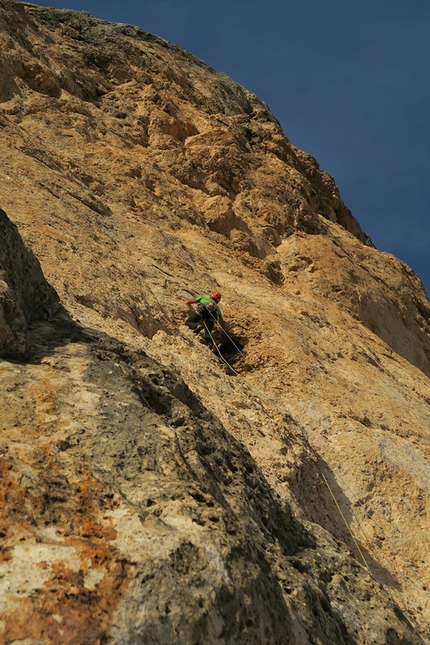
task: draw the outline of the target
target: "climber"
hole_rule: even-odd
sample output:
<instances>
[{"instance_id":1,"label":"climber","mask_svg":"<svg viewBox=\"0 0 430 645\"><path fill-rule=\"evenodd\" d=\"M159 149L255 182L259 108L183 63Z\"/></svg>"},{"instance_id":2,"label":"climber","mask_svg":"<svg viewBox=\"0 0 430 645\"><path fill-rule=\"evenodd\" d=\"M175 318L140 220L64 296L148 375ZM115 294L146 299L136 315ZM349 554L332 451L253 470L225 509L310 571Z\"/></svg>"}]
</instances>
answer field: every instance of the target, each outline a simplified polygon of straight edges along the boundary
<instances>
[{"instance_id":1,"label":"climber","mask_svg":"<svg viewBox=\"0 0 430 645\"><path fill-rule=\"evenodd\" d=\"M211 333L216 321L226 331L227 328L220 308L218 305L221 299L221 293L215 291L206 296L199 296L192 298L180 297L187 305L196 304L199 306L197 308L184 323L197 334L204 329L204 339L207 345L211 347L213 344Z\"/></svg>"}]
</instances>

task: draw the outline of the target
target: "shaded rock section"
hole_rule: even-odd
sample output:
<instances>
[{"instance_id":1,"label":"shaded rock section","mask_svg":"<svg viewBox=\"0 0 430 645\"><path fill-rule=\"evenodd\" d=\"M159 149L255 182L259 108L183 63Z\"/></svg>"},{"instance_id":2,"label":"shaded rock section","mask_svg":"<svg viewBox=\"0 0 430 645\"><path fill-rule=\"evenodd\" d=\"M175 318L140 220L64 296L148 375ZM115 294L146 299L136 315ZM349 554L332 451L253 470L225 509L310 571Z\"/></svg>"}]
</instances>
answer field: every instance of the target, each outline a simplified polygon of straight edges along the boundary
<instances>
[{"instance_id":1,"label":"shaded rock section","mask_svg":"<svg viewBox=\"0 0 430 645\"><path fill-rule=\"evenodd\" d=\"M27 343L26 338L28 325L36 320L49 319L62 312L58 296L55 291L46 281L38 261L29 248L25 246L16 227L8 218L5 212L0 209L0 358L22 358L26 355Z\"/></svg>"}]
</instances>

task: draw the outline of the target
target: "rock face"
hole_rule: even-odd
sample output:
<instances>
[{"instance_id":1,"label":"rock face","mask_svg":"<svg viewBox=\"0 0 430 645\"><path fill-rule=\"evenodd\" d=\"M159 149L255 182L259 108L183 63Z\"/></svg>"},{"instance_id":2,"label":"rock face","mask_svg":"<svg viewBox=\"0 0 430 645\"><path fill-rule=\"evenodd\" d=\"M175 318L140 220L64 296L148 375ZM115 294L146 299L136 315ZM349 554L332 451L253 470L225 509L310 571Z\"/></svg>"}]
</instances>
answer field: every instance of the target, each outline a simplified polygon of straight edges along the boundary
<instances>
[{"instance_id":1,"label":"rock face","mask_svg":"<svg viewBox=\"0 0 430 645\"><path fill-rule=\"evenodd\" d=\"M28 324L37 319L45 319L60 314L60 305L58 297L53 288L46 282L38 261L34 256L23 244L16 227L10 221L4 212L0 209L0 358L24 358L26 350L26 335Z\"/></svg>"},{"instance_id":2,"label":"rock face","mask_svg":"<svg viewBox=\"0 0 430 645\"><path fill-rule=\"evenodd\" d=\"M429 572L430 303L417 276L401 261L376 249L340 198L333 179L308 155L292 146L264 102L181 49L135 27L98 21L87 14L0 0L0 335L0 382L3 395L0 411L0 632L3 643L217 644L430 643ZM224 316L243 353L229 356L235 370L225 367L182 323L189 312L177 296L204 293L220 289Z\"/></svg>"}]
</instances>

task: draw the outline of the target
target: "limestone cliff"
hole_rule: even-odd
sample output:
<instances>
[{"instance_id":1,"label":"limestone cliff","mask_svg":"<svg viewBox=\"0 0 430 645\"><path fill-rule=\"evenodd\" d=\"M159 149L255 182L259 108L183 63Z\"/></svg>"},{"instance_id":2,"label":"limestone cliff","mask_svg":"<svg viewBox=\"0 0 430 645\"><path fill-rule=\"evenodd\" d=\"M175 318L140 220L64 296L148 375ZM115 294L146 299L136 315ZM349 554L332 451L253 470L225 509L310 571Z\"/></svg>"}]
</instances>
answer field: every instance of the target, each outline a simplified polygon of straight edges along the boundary
<instances>
[{"instance_id":1,"label":"limestone cliff","mask_svg":"<svg viewBox=\"0 0 430 645\"><path fill-rule=\"evenodd\" d=\"M308 155L292 146L264 102L192 55L136 27L95 20L89 14L0 0L0 381L3 395L0 411L1 518L0 523L0 642L12 644L96 643L189 645L377 643L391 645L430 642L429 575L430 304L418 277L401 261L376 249L342 201L333 179ZM189 312L178 296L204 293L220 289L225 320L243 352L229 355L235 371L224 366L182 323Z\"/></svg>"}]
</instances>

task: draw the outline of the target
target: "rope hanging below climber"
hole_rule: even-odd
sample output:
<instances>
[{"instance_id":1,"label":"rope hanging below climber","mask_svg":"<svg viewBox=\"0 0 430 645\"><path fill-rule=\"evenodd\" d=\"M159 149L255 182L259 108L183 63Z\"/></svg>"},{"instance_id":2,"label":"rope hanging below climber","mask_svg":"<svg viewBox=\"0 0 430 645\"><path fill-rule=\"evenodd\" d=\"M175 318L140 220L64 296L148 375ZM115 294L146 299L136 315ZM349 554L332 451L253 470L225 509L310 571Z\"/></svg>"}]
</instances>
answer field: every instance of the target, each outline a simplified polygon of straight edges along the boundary
<instances>
[{"instance_id":1,"label":"rope hanging below climber","mask_svg":"<svg viewBox=\"0 0 430 645\"><path fill-rule=\"evenodd\" d=\"M311 443L308 435L303 427L275 396L271 397L251 383L235 370L233 366L223 356L212 335L212 331L215 323L219 323L227 339L250 367L255 372L254 366L248 362L240 347L235 342L228 332L226 324L222 318L218 319L212 308L207 308L208 318L198 317L201 325L197 332L205 329L205 337L209 338L209 344L219 355L218 360L231 370L236 376L240 377L244 384L258 395L261 400L288 419L300 430L304 444L318 463L318 455ZM401 558L408 569L421 584L424 590L428 591L428 587L411 564L407 560L382 528L336 470L333 473L338 476L357 500L367 516L381 532L389 542L395 551ZM321 476L348 531L364 565L371 577L374 577L358 541L352 531L350 524L346 518L324 473L321 471ZM212 292L209 297L217 295L216 306L222 295L218 292ZM199 300L182 298L186 304L191 304ZM186 323L189 327L190 319L194 317L190 316ZM293 436L298 440L298 436L292 431ZM262 382L267 387L266 382Z\"/></svg>"}]
</instances>

